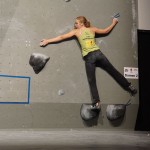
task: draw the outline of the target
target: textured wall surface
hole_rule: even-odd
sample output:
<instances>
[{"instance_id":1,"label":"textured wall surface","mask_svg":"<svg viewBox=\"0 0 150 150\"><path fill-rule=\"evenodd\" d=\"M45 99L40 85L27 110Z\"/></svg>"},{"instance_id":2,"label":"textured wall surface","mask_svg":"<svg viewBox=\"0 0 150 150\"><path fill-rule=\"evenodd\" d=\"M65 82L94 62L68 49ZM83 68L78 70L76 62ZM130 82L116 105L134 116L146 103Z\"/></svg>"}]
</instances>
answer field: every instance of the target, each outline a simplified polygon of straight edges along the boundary
<instances>
[{"instance_id":1,"label":"textured wall surface","mask_svg":"<svg viewBox=\"0 0 150 150\"><path fill-rule=\"evenodd\" d=\"M121 16L117 25L111 33L107 36L97 38L97 43L100 47L101 51L107 56L115 67L123 74L123 67L137 67L137 57L136 24L137 20L136 5L135 0L127 0L123 1L117 0L111 1L113 0L72 0L68 2L64 0L0 0L0 75L16 76L23 77L30 77L31 81L29 90L28 80L22 78L4 77L0 76L0 102L6 102L0 104L0 128L83 128L87 126L80 117L80 107L82 103L90 103L91 101L89 89L85 72L84 64L79 46L75 39L68 40L57 44L48 45L47 47L43 48L39 46L40 39L49 38L68 32L73 28L75 18L80 15L86 16L88 20L90 20L92 25L101 28L105 28L110 24L112 19L111 17L114 13L119 12ZM110 76L101 69L97 68L96 77L97 75L97 84L102 102L102 110L99 117L98 122L88 124L88 126L93 126L103 129L134 129L138 106L138 94L133 98L132 103L127 109L125 120L115 128L107 119L105 114L107 104L126 103L130 97L128 93L121 88ZM51 58L44 68L39 74L35 74L29 63L29 59L32 53L43 53ZM130 80L138 89L138 80ZM26 104L8 103L11 102L28 102L30 102ZM28 101L28 95L30 91L30 100ZM63 95L59 93L63 91Z\"/></svg>"},{"instance_id":2,"label":"textured wall surface","mask_svg":"<svg viewBox=\"0 0 150 150\"><path fill-rule=\"evenodd\" d=\"M150 25L149 16L150 10L149 9L150 1L148 0L138 0L138 29L145 30L150 30Z\"/></svg>"}]
</instances>

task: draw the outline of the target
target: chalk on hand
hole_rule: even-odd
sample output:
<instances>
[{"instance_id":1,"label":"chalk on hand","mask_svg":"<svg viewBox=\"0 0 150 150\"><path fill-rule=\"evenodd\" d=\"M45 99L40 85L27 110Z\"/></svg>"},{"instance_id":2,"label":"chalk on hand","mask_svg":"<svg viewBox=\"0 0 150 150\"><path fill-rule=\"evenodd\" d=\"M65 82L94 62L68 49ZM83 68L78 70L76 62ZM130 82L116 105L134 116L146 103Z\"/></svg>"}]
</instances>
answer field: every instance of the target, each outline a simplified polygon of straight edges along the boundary
<instances>
[{"instance_id":1,"label":"chalk on hand","mask_svg":"<svg viewBox=\"0 0 150 150\"><path fill-rule=\"evenodd\" d=\"M43 54L37 53L33 53L30 57L29 63L32 67L35 73L38 74L45 66L48 61L49 61L50 57L47 56Z\"/></svg>"}]
</instances>

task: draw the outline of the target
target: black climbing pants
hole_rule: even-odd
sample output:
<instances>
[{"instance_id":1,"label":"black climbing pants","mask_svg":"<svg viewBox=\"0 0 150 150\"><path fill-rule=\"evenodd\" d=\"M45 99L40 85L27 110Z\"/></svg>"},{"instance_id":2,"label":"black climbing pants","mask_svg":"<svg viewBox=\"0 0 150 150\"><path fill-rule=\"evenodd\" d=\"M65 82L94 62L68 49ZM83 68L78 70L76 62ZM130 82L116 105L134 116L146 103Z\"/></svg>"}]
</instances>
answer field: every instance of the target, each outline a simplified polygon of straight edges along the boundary
<instances>
[{"instance_id":1,"label":"black climbing pants","mask_svg":"<svg viewBox=\"0 0 150 150\"><path fill-rule=\"evenodd\" d=\"M119 72L116 69L109 61L106 57L100 50L96 50L96 51L91 52L84 56L85 64L86 71L87 77L88 80L91 93L92 100L93 104L99 101L100 101L100 99L98 91L96 82L96 78L95 71L96 67L100 67L101 68L110 74L125 90L127 90L130 84L126 78Z\"/></svg>"}]
</instances>

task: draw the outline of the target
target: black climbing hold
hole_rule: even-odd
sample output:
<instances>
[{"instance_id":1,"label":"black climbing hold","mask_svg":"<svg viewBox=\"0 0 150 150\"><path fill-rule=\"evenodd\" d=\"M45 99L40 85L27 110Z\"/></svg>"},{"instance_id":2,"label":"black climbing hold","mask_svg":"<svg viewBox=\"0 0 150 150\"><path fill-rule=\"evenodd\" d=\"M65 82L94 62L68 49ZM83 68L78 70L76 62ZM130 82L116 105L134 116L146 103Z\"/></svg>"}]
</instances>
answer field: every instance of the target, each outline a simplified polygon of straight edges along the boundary
<instances>
[{"instance_id":1,"label":"black climbing hold","mask_svg":"<svg viewBox=\"0 0 150 150\"><path fill-rule=\"evenodd\" d=\"M101 109L95 108L94 108L92 104L83 104L81 105L80 114L82 119L86 121L91 120L97 117L98 117L100 110Z\"/></svg>"},{"instance_id":2,"label":"black climbing hold","mask_svg":"<svg viewBox=\"0 0 150 150\"><path fill-rule=\"evenodd\" d=\"M120 16L120 14L118 13L113 13L115 14L111 17L115 18L119 18Z\"/></svg>"},{"instance_id":3,"label":"black climbing hold","mask_svg":"<svg viewBox=\"0 0 150 150\"><path fill-rule=\"evenodd\" d=\"M30 57L29 63L32 67L35 73L38 74L45 66L48 61L49 61L50 57L47 56L43 54L37 53L33 53Z\"/></svg>"},{"instance_id":4,"label":"black climbing hold","mask_svg":"<svg viewBox=\"0 0 150 150\"><path fill-rule=\"evenodd\" d=\"M106 115L108 119L108 120L113 121L120 119L122 119L124 117L126 110L126 106L130 105L130 103L131 105L130 100L125 104L116 104L108 105L106 109Z\"/></svg>"}]
</instances>

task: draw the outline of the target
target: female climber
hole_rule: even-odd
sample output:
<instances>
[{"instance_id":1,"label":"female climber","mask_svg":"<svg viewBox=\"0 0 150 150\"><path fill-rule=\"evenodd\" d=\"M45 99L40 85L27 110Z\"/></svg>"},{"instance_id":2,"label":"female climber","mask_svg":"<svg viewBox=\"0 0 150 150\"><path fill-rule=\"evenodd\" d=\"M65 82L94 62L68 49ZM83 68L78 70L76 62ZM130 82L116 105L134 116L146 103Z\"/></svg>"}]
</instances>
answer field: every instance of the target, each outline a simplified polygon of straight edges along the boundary
<instances>
[{"instance_id":1,"label":"female climber","mask_svg":"<svg viewBox=\"0 0 150 150\"><path fill-rule=\"evenodd\" d=\"M130 93L133 97L137 92L137 89L133 87L133 85L119 72L116 69L101 51L95 41L95 35L98 34L107 34L115 27L118 22L118 18L113 18L111 24L107 27L103 29L91 26L89 21L83 16L80 16L75 19L74 29L67 33L56 37L55 38L45 39L41 40L40 44L41 48L49 44L58 42L72 37L76 37L77 38L82 50L82 55L85 62L85 65L87 77L89 84L92 100L92 107L98 109L100 109L100 99L97 87L95 71L96 67L100 67L110 74L122 87L124 89Z\"/></svg>"}]
</instances>

